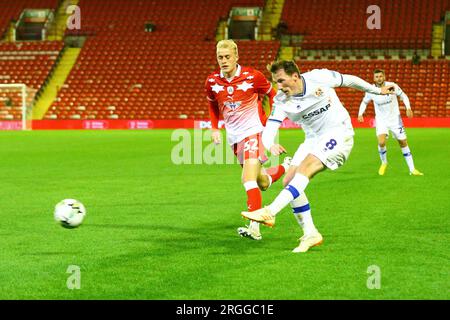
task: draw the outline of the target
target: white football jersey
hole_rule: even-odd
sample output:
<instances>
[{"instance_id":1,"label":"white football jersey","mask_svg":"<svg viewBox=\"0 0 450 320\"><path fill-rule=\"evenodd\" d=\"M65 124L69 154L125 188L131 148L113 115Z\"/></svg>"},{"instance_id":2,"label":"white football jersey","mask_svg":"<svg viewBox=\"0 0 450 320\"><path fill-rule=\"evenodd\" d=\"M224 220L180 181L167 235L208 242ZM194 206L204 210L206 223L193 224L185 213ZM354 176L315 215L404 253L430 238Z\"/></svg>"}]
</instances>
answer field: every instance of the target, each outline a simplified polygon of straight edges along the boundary
<instances>
[{"instance_id":1,"label":"white football jersey","mask_svg":"<svg viewBox=\"0 0 450 320\"><path fill-rule=\"evenodd\" d=\"M340 101L334 89L342 85L343 81L342 75L338 72L325 69L315 69L309 72L301 74L304 91L300 94L288 96L280 90L274 98L273 109L268 121L282 122L286 117L301 126L305 132L307 138L314 138L322 135L329 130L336 129L343 129L348 136L354 136L349 114Z\"/></svg>"},{"instance_id":2,"label":"white football jersey","mask_svg":"<svg viewBox=\"0 0 450 320\"><path fill-rule=\"evenodd\" d=\"M388 122L397 121L399 117L400 113L398 100L396 96L402 96L404 94L400 87L395 83L386 81L385 86L393 85L395 89L394 94L384 95L378 95L366 92L363 101L366 105L372 101L374 102L375 116L378 121Z\"/></svg>"}]
</instances>

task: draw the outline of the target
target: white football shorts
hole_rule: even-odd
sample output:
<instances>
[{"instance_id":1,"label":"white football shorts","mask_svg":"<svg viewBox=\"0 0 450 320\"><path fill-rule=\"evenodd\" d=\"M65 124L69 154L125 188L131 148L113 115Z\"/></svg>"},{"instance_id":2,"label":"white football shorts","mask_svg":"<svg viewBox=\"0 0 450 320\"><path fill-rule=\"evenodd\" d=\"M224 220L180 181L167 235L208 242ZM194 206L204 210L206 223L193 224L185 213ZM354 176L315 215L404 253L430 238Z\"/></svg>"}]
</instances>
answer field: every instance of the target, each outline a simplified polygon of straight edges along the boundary
<instances>
[{"instance_id":1,"label":"white football shorts","mask_svg":"<svg viewBox=\"0 0 450 320\"><path fill-rule=\"evenodd\" d=\"M384 134L386 134L389 138L389 132L391 132L395 139L400 140L404 140L407 138L405 129L402 120L401 116L399 114L398 118L388 121L380 119L376 119L376 135L378 136Z\"/></svg>"},{"instance_id":2,"label":"white football shorts","mask_svg":"<svg viewBox=\"0 0 450 320\"><path fill-rule=\"evenodd\" d=\"M335 170L346 162L351 152L353 145L353 136L348 134L348 132L336 131L335 132L331 132L315 138L306 139L299 147L295 153L291 162L291 166L299 166L308 154L316 156L328 169Z\"/></svg>"}]
</instances>

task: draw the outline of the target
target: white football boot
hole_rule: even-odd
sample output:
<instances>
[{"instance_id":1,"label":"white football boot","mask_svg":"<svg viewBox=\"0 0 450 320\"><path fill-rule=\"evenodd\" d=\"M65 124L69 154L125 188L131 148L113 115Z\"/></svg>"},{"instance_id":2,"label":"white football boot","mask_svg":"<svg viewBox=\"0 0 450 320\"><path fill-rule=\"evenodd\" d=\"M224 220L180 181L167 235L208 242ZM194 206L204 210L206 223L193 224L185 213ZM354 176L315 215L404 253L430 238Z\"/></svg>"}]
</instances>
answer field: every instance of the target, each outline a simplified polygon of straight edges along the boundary
<instances>
[{"instance_id":1,"label":"white football boot","mask_svg":"<svg viewBox=\"0 0 450 320\"><path fill-rule=\"evenodd\" d=\"M299 240L300 240L300 242L299 246L295 248L292 252L297 253L303 253L308 251L312 247L321 245L323 242L323 238L321 234L317 231L316 232L311 234L302 236Z\"/></svg>"},{"instance_id":2,"label":"white football boot","mask_svg":"<svg viewBox=\"0 0 450 320\"><path fill-rule=\"evenodd\" d=\"M262 237L260 231L250 226L247 226L243 227L239 227L237 230L238 234L242 237L251 238L249 239L256 240L262 240Z\"/></svg>"}]
</instances>

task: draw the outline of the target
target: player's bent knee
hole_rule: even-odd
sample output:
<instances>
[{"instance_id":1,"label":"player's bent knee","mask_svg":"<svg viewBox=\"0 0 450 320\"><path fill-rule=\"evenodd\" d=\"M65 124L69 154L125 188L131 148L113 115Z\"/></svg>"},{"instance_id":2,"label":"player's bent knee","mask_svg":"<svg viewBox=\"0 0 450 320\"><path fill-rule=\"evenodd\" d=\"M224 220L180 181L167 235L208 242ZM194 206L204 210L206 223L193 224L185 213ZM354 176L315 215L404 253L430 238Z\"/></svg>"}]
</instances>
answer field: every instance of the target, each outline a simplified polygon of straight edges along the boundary
<instances>
[{"instance_id":1,"label":"player's bent knee","mask_svg":"<svg viewBox=\"0 0 450 320\"><path fill-rule=\"evenodd\" d=\"M265 191L270 187L270 183L268 175L264 173L263 173L259 175L258 176L256 180L258 186L261 191Z\"/></svg>"},{"instance_id":2,"label":"player's bent knee","mask_svg":"<svg viewBox=\"0 0 450 320\"><path fill-rule=\"evenodd\" d=\"M258 180L257 182L258 186L261 191L266 191L269 187L269 182L263 181Z\"/></svg>"},{"instance_id":3,"label":"player's bent knee","mask_svg":"<svg viewBox=\"0 0 450 320\"><path fill-rule=\"evenodd\" d=\"M403 148L408 146L407 140L400 140L398 141L400 146L401 147Z\"/></svg>"},{"instance_id":4,"label":"player's bent knee","mask_svg":"<svg viewBox=\"0 0 450 320\"><path fill-rule=\"evenodd\" d=\"M294 177L297 171L298 166L296 165L291 165L288 170L285 174L285 175L282 181L283 186L286 187Z\"/></svg>"},{"instance_id":5,"label":"player's bent knee","mask_svg":"<svg viewBox=\"0 0 450 320\"><path fill-rule=\"evenodd\" d=\"M379 135L378 138L378 143L379 147L384 148L386 146L386 142L387 138L386 135Z\"/></svg>"}]
</instances>

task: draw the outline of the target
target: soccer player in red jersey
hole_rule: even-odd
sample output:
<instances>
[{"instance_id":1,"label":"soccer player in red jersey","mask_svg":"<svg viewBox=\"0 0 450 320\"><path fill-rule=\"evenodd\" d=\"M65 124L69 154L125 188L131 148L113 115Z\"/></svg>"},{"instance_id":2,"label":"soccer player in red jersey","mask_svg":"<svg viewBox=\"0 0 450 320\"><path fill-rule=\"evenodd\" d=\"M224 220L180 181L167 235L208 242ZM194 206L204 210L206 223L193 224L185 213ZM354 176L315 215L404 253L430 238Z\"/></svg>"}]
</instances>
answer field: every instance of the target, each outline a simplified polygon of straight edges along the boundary
<instances>
[{"instance_id":1,"label":"soccer player in red jersey","mask_svg":"<svg viewBox=\"0 0 450 320\"><path fill-rule=\"evenodd\" d=\"M221 143L221 134L218 128L219 117L223 116L228 142L232 148L242 167L242 182L247 194L247 210L252 211L262 208L261 190L265 190L282 176L289 165L290 158L286 157L283 164L272 168L265 169L261 166L267 159L261 139L261 134L264 128L267 118L262 107L262 100L267 94L271 105L276 92L270 83L261 72L249 67L245 67L238 64L238 49L236 43L232 40L222 40L217 43L216 49L217 59L220 69L208 76L205 85L206 95L209 105L209 110L212 128L212 140L217 144ZM249 226L238 228L238 233L242 236L257 240L262 239L259 228L259 223L251 221Z\"/></svg>"}]
</instances>

